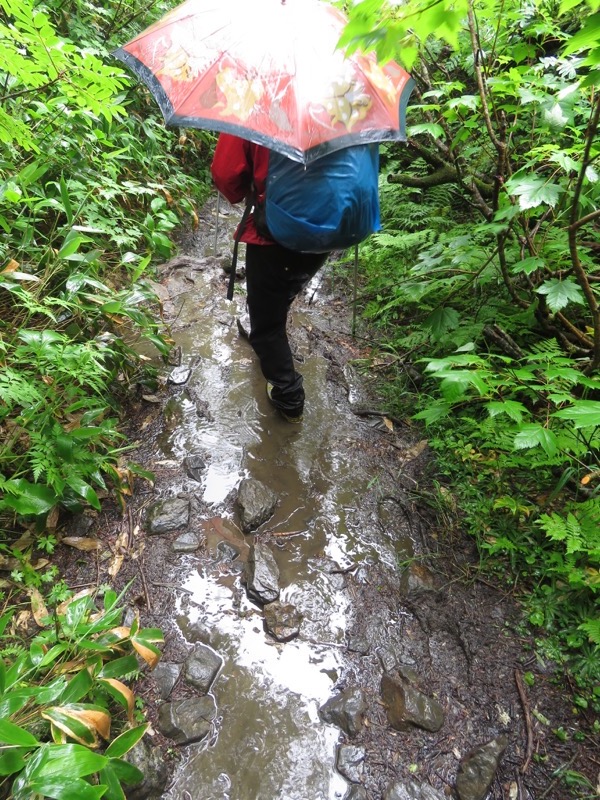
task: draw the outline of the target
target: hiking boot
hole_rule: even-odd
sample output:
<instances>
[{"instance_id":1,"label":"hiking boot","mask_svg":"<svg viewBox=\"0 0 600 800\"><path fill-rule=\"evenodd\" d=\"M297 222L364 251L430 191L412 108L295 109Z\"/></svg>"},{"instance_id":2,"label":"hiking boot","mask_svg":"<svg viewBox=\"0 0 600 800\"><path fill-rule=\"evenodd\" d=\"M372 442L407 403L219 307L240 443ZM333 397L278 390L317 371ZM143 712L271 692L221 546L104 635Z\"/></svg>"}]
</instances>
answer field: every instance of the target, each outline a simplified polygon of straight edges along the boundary
<instances>
[{"instance_id":1,"label":"hiking boot","mask_svg":"<svg viewBox=\"0 0 600 800\"><path fill-rule=\"evenodd\" d=\"M303 413L301 412L298 414L291 414L283 410L273 401L272 396L273 384L267 381L266 388L267 395L269 400L283 418L283 419L292 424L300 424L303 420Z\"/></svg>"}]
</instances>

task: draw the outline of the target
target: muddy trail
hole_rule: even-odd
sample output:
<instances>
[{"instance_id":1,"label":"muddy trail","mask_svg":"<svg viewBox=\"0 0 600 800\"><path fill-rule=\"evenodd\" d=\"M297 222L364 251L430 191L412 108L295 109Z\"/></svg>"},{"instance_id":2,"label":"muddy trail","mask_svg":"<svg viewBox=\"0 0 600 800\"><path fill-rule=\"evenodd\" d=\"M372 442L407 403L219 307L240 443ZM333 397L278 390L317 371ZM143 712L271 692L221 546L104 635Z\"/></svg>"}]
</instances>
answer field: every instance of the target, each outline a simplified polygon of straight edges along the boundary
<instances>
[{"instance_id":1,"label":"muddy trail","mask_svg":"<svg viewBox=\"0 0 600 800\"><path fill-rule=\"evenodd\" d=\"M160 370L161 387L154 393L141 389L128 414L127 436L137 445L129 457L155 473L155 484L139 482L125 514L110 508L76 520L70 533L95 531L103 543L93 577L88 562L73 556L64 568L71 584L131 582L129 616L138 613L143 627L160 627L166 635L161 664L136 685L153 727L133 756L148 776L143 786L128 791L128 797L173 800L330 800L337 798L383 800L555 800L591 796L589 789L567 789L559 774L564 768L594 780L594 754L568 736L563 742L552 731L572 728L573 718L551 664L541 661L518 629L518 608L495 587L471 576L478 559L470 540L436 521L428 508L434 464L408 420L392 420L370 390L369 374L356 368L369 355L350 334L350 311L326 266L296 303L290 323L294 352L305 380L307 407L302 425L289 425L270 407L258 365L236 322L245 320L243 281L228 304L223 263L228 260L237 209L222 208L216 235L214 200L205 206L198 230L180 241L180 256L162 267L157 288L175 346L168 366L151 350L144 351Z\"/></svg>"}]
</instances>

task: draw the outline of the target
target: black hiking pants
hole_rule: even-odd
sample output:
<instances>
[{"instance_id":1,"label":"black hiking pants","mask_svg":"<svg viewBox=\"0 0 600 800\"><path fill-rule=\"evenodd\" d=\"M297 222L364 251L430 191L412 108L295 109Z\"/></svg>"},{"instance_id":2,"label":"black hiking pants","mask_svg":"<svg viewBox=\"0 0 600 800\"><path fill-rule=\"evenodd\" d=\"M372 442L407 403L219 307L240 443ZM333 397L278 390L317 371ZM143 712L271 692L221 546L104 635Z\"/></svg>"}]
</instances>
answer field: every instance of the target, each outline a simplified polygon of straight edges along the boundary
<instances>
[{"instance_id":1,"label":"black hiking pants","mask_svg":"<svg viewBox=\"0 0 600 800\"><path fill-rule=\"evenodd\" d=\"M286 329L289 308L294 299L327 260L328 254L301 253L289 250L277 244L269 245L258 245L246 244L246 273L247 299L250 322L249 341L259 359L263 375L272 386L271 399L274 406L292 417L302 415L304 403L303 378L295 369Z\"/></svg>"}]
</instances>

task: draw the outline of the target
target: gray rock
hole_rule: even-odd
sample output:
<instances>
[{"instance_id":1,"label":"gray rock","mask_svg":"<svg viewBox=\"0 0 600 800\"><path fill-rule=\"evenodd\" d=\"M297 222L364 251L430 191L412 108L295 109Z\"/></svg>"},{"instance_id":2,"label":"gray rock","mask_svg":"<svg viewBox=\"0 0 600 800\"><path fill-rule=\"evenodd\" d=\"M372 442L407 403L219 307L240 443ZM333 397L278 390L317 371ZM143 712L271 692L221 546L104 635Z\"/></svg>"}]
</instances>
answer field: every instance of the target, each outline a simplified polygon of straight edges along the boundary
<instances>
[{"instance_id":1,"label":"gray rock","mask_svg":"<svg viewBox=\"0 0 600 800\"><path fill-rule=\"evenodd\" d=\"M245 572L248 595L253 599L262 604L273 603L279 596L279 571L273 553L266 545L257 544L251 548Z\"/></svg>"},{"instance_id":2,"label":"gray rock","mask_svg":"<svg viewBox=\"0 0 600 800\"><path fill-rule=\"evenodd\" d=\"M174 497L157 503L150 508L147 520L147 529L150 534L160 534L172 531L185 526L189 525L190 507L190 502L189 498Z\"/></svg>"},{"instance_id":3,"label":"gray rock","mask_svg":"<svg viewBox=\"0 0 600 800\"><path fill-rule=\"evenodd\" d=\"M425 784L419 784L415 781L409 780L406 782L394 782L388 786L383 796L383 800L447 800L445 796L430 786Z\"/></svg>"},{"instance_id":4,"label":"gray rock","mask_svg":"<svg viewBox=\"0 0 600 800\"><path fill-rule=\"evenodd\" d=\"M211 632L209 628L200 620L191 620L186 616L182 615L177 618L177 623L183 635L188 642L193 643L201 642L204 644L210 644Z\"/></svg>"},{"instance_id":5,"label":"gray rock","mask_svg":"<svg viewBox=\"0 0 600 800\"><path fill-rule=\"evenodd\" d=\"M508 744L507 737L501 736L474 749L461 761L456 781L456 787L460 800L483 800L487 795L493 781L499 765Z\"/></svg>"},{"instance_id":6,"label":"gray rock","mask_svg":"<svg viewBox=\"0 0 600 800\"><path fill-rule=\"evenodd\" d=\"M362 728L366 706L364 692L358 687L351 687L331 698L319 709L319 715L323 721L337 726L352 737L358 734Z\"/></svg>"},{"instance_id":7,"label":"gray rock","mask_svg":"<svg viewBox=\"0 0 600 800\"><path fill-rule=\"evenodd\" d=\"M302 615L294 605L284 605L276 601L269 604L264 607L264 615L265 627L268 633L279 642L286 642L298 637L302 620Z\"/></svg>"},{"instance_id":8,"label":"gray rock","mask_svg":"<svg viewBox=\"0 0 600 800\"><path fill-rule=\"evenodd\" d=\"M196 454L187 456L184 459L184 467L188 476L194 480L201 482L206 467L206 463L202 456Z\"/></svg>"},{"instance_id":9,"label":"gray rock","mask_svg":"<svg viewBox=\"0 0 600 800\"><path fill-rule=\"evenodd\" d=\"M184 384L188 381L191 374L191 368L183 366L178 366L173 369L167 378L167 382L174 385L180 385Z\"/></svg>"},{"instance_id":10,"label":"gray rock","mask_svg":"<svg viewBox=\"0 0 600 800\"><path fill-rule=\"evenodd\" d=\"M405 586L407 594L412 594L419 591L434 591L436 588L434 575L422 564L416 561L412 561L403 577L403 585Z\"/></svg>"},{"instance_id":11,"label":"gray rock","mask_svg":"<svg viewBox=\"0 0 600 800\"><path fill-rule=\"evenodd\" d=\"M129 763L136 767L143 773L144 777L142 781L134 786L125 786L125 794L128 800L162 800L169 778L167 763L160 749L156 747L149 737L145 735L123 758Z\"/></svg>"},{"instance_id":12,"label":"gray rock","mask_svg":"<svg viewBox=\"0 0 600 800\"><path fill-rule=\"evenodd\" d=\"M383 703L386 707L389 724L397 730L403 730L410 724L434 732L440 729L444 723L444 711L438 702L415 689L414 687L405 685L400 679L384 674L381 681L381 695Z\"/></svg>"},{"instance_id":13,"label":"gray rock","mask_svg":"<svg viewBox=\"0 0 600 800\"><path fill-rule=\"evenodd\" d=\"M368 796L366 790L362 785L355 784L350 787L348 791L344 796L343 800L368 800Z\"/></svg>"},{"instance_id":14,"label":"gray rock","mask_svg":"<svg viewBox=\"0 0 600 800\"><path fill-rule=\"evenodd\" d=\"M173 703L165 703L159 708L158 721L158 726L161 733L178 744L191 744L202 740L209 734L212 728L212 721L216 715L216 706L214 700L211 696L186 698Z\"/></svg>"},{"instance_id":15,"label":"gray rock","mask_svg":"<svg viewBox=\"0 0 600 800\"><path fill-rule=\"evenodd\" d=\"M220 670L223 662L221 658L216 652L206 645L198 644L185 661L183 671L183 677L187 683L205 694L209 691L212 684Z\"/></svg>"},{"instance_id":16,"label":"gray rock","mask_svg":"<svg viewBox=\"0 0 600 800\"><path fill-rule=\"evenodd\" d=\"M186 531L177 538L172 544L172 548L175 553L187 553L194 552L200 547L200 538L198 533L191 531Z\"/></svg>"},{"instance_id":17,"label":"gray rock","mask_svg":"<svg viewBox=\"0 0 600 800\"><path fill-rule=\"evenodd\" d=\"M351 745L339 745L337 749L336 763L336 767L339 773L352 783L358 783L363 775L365 754L364 748Z\"/></svg>"},{"instance_id":18,"label":"gray rock","mask_svg":"<svg viewBox=\"0 0 600 800\"><path fill-rule=\"evenodd\" d=\"M240 510L241 527L244 532L248 533L256 529L272 515L278 500L277 495L266 485L255 479L244 479L240 484L237 496L237 503Z\"/></svg>"},{"instance_id":19,"label":"gray rock","mask_svg":"<svg viewBox=\"0 0 600 800\"><path fill-rule=\"evenodd\" d=\"M174 686L178 679L182 668L181 664L165 662L159 662L152 672L152 676L157 685L160 697L164 700L168 699Z\"/></svg>"}]
</instances>

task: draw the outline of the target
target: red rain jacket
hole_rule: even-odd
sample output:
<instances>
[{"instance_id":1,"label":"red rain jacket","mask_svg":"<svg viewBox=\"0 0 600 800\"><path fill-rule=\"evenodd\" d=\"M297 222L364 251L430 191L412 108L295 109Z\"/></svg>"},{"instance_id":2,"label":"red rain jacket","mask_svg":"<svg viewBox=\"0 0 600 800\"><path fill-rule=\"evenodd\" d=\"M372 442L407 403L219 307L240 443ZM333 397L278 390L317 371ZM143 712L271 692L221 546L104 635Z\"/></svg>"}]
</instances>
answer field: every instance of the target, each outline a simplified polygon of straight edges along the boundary
<instances>
[{"instance_id":1,"label":"red rain jacket","mask_svg":"<svg viewBox=\"0 0 600 800\"><path fill-rule=\"evenodd\" d=\"M250 194L253 184L259 200L265 197L269 158L269 149L259 145L229 134L221 133L218 139L211 167L212 178L217 189L228 201L235 204L245 199ZM263 245L274 245L273 240L264 238L257 232L252 214L250 214L240 239L243 243Z\"/></svg>"}]
</instances>

